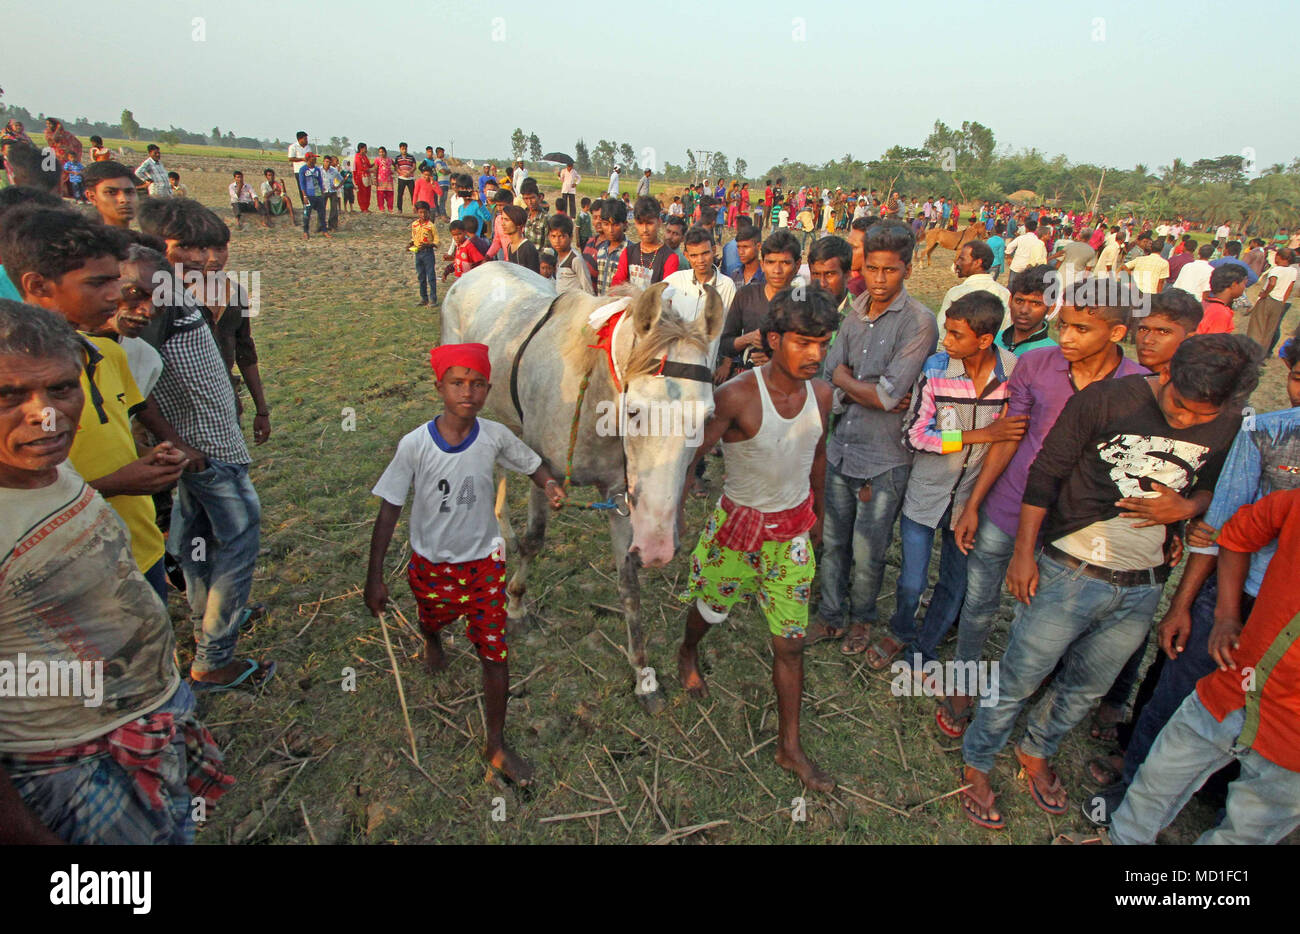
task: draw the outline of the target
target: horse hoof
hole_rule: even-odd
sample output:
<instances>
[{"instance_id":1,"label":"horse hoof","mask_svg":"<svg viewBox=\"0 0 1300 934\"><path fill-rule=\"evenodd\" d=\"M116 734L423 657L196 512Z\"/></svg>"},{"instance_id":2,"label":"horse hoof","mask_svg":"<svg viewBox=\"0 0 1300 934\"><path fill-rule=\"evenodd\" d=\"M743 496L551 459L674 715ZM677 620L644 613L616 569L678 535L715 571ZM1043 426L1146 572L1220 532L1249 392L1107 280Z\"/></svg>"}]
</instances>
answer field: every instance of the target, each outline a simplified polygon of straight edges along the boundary
<instances>
[{"instance_id":1,"label":"horse hoof","mask_svg":"<svg viewBox=\"0 0 1300 934\"><path fill-rule=\"evenodd\" d=\"M538 622L537 617L531 612L525 612L517 617L507 617L507 630L510 635L521 635L529 632L537 628Z\"/></svg>"},{"instance_id":2,"label":"horse hoof","mask_svg":"<svg viewBox=\"0 0 1300 934\"><path fill-rule=\"evenodd\" d=\"M662 689L656 689L655 691L647 693L639 693L635 695L638 701L645 712L653 716L660 714L666 709L667 703L664 695Z\"/></svg>"}]
</instances>

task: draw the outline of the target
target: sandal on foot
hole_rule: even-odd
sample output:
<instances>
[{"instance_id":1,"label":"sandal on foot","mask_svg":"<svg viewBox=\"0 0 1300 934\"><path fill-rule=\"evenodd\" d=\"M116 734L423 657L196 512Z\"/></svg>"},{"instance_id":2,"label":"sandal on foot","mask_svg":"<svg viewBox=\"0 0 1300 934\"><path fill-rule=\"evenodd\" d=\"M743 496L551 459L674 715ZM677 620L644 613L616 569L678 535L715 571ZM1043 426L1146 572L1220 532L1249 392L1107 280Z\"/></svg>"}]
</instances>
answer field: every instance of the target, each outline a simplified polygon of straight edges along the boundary
<instances>
[{"instance_id":1,"label":"sandal on foot","mask_svg":"<svg viewBox=\"0 0 1300 934\"><path fill-rule=\"evenodd\" d=\"M243 616L239 625L239 631L246 633L251 631L257 623L266 618L269 608L265 603L259 602L246 605L242 612Z\"/></svg>"},{"instance_id":2,"label":"sandal on foot","mask_svg":"<svg viewBox=\"0 0 1300 934\"><path fill-rule=\"evenodd\" d=\"M1017 748L1015 755L1021 767L1017 777L1026 781L1030 795L1036 805L1047 814L1054 816L1059 816L1065 814L1068 808L1068 801L1058 805L1049 804L1044 796L1044 792L1051 793L1056 793L1065 791L1055 771L1047 767L1050 779L1030 771L1020 750ZM1041 791L1037 782L1041 776L1044 780L1044 786Z\"/></svg>"},{"instance_id":3,"label":"sandal on foot","mask_svg":"<svg viewBox=\"0 0 1300 934\"><path fill-rule=\"evenodd\" d=\"M844 638L844 628L829 627L824 621L817 619L807 627L805 638L805 647L811 646L827 640L840 640Z\"/></svg>"},{"instance_id":4,"label":"sandal on foot","mask_svg":"<svg viewBox=\"0 0 1300 934\"><path fill-rule=\"evenodd\" d=\"M272 680L277 668L277 663L273 661L266 669L262 668L261 663L254 659L245 659L246 668L233 681L226 683L207 682L196 680L191 676L191 689L195 694L206 693L218 693L230 691L246 686L255 690L260 689ZM254 680L253 676L260 671L264 671L263 676Z\"/></svg>"},{"instance_id":5,"label":"sandal on foot","mask_svg":"<svg viewBox=\"0 0 1300 934\"><path fill-rule=\"evenodd\" d=\"M965 817L973 823L986 829L997 830L1004 829L1006 825L1005 816L999 813L996 819L982 816L973 809L972 805L981 809L987 813L993 811L997 796L991 793L986 802L976 799L967 788L958 797L960 806ZM962 778L964 784L964 774Z\"/></svg>"},{"instance_id":6,"label":"sandal on foot","mask_svg":"<svg viewBox=\"0 0 1300 934\"><path fill-rule=\"evenodd\" d=\"M864 623L852 623L848 626L841 645L841 653L845 655L857 655L866 651L871 641L871 625Z\"/></svg>"},{"instance_id":7,"label":"sandal on foot","mask_svg":"<svg viewBox=\"0 0 1300 934\"><path fill-rule=\"evenodd\" d=\"M974 713L974 704L969 704L961 713L957 712L951 698L943 697L939 699L935 717L937 726L945 736L952 738L961 738L973 719ZM947 722L943 719L946 714Z\"/></svg>"},{"instance_id":8,"label":"sandal on foot","mask_svg":"<svg viewBox=\"0 0 1300 934\"><path fill-rule=\"evenodd\" d=\"M1123 710L1118 711L1106 704L1101 704L1093 714L1090 726L1090 734L1092 738L1111 743L1118 742L1118 725L1123 719ZM1114 712L1103 715L1103 711L1112 711Z\"/></svg>"},{"instance_id":9,"label":"sandal on foot","mask_svg":"<svg viewBox=\"0 0 1300 934\"><path fill-rule=\"evenodd\" d=\"M869 667L878 671L886 668L905 650L905 645L891 636L885 636L868 648L866 661Z\"/></svg>"}]
</instances>

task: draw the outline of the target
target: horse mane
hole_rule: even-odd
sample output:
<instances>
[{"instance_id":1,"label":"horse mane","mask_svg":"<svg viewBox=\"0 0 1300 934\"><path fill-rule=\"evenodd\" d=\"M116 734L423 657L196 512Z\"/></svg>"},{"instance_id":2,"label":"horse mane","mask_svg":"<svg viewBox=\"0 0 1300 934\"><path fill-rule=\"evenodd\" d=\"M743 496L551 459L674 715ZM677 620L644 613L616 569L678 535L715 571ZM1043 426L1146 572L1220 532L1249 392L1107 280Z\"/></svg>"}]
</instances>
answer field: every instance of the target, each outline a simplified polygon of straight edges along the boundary
<instances>
[{"instance_id":1,"label":"horse mane","mask_svg":"<svg viewBox=\"0 0 1300 934\"><path fill-rule=\"evenodd\" d=\"M627 360L622 362L622 370L626 380L658 371L661 360L673 344L683 340L707 355L709 343L697 322L685 322L673 309L662 310L654 326L647 335L638 337ZM590 372L603 357L603 350L592 346L596 340L596 334L584 321L581 327L571 332L560 353L583 372ZM632 297L633 301L624 313L633 315L635 304L645 291L630 284L622 284L610 290L607 297Z\"/></svg>"}]
</instances>

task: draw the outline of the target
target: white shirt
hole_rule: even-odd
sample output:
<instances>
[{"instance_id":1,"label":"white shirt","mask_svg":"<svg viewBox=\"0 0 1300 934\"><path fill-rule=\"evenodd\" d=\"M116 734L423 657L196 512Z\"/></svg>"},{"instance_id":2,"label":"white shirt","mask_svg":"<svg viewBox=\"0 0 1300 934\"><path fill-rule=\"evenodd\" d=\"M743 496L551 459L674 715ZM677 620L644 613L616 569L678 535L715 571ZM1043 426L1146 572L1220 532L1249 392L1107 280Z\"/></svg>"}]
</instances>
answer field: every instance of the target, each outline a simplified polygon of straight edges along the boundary
<instances>
[{"instance_id":1,"label":"white shirt","mask_svg":"<svg viewBox=\"0 0 1300 934\"><path fill-rule=\"evenodd\" d=\"M512 175L512 181L513 187L516 197L520 197L520 192L523 180L528 177L528 169L521 167L515 169Z\"/></svg>"},{"instance_id":2,"label":"white shirt","mask_svg":"<svg viewBox=\"0 0 1300 934\"><path fill-rule=\"evenodd\" d=\"M619 193L619 187L620 177L619 172L616 170L611 173L607 190L607 195L611 197L618 197Z\"/></svg>"},{"instance_id":3,"label":"white shirt","mask_svg":"<svg viewBox=\"0 0 1300 934\"><path fill-rule=\"evenodd\" d=\"M1030 266L1045 264L1047 257L1045 245L1033 231L1027 231L1011 241L1006 248L1006 257L1010 260L1009 269L1010 273L1019 273Z\"/></svg>"},{"instance_id":4,"label":"white shirt","mask_svg":"<svg viewBox=\"0 0 1300 934\"><path fill-rule=\"evenodd\" d=\"M1266 284L1270 278L1276 278L1276 282L1268 297L1281 301L1286 293L1289 286L1297 280L1297 268L1294 264L1290 266L1272 266L1260 277L1260 281Z\"/></svg>"},{"instance_id":5,"label":"white shirt","mask_svg":"<svg viewBox=\"0 0 1300 934\"><path fill-rule=\"evenodd\" d=\"M1226 223L1217 228L1216 233L1216 238L1220 240L1225 240L1229 238L1231 233L1230 226Z\"/></svg>"},{"instance_id":6,"label":"white shirt","mask_svg":"<svg viewBox=\"0 0 1300 934\"><path fill-rule=\"evenodd\" d=\"M959 298L974 291L983 290L995 295L1000 299L1004 309L1004 315L1001 330L1011 327L1012 323L1009 308L1009 289L997 282L987 273L977 273L967 277L961 282L949 289L943 298L937 320L939 331L939 341L941 345L944 335L944 323L946 319L946 313L951 304Z\"/></svg>"},{"instance_id":7,"label":"white shirt","mask_svg":"<svg viewBox=\"0 0 1300 934\"><path fill-rule=\"evenodd\" d=\"M558 260L555 270L556 290L558 295L573 291L583 292L587 294L594 294L594 289L590 277L590 273L585 260L573 247L565 257Z\"/></svg>"},{"instance_id":8,"label":"white shirt","mask_svg":"<svg viewBox=\"0 0 1300 934\"><path fill-rule=\"evenodd\" d=\"M309 144L305 146L299 144L295 141L289 145L287 154L290 159L299 159L304 160L307 153L312 151ZM293 164L296 175L305 165L305 161L301 161Z\"/></svg>"},{"instance_id":9,"label":"white shirt","mask_svg":"<svg viewBox=\"0 0 1300 934\"><path fill-rule=\"evenodd\" d=\"M1172 286L1189 292L1198 302L1202 300L1202 296L1209 288L1210 279L1213 269L1209 261L1198 259L1184 265Z\"/></svg>"},{"instance_id":10,"label":"white shirt","mask_svg":"<svg viewBox=\"0 0 1300 934\"><path fill-rule=\"evenodd\" d=\"M452 448L436 431L434 419L401 438L395 456L371 492L396 506L402 506L413 484L416 492L409 522L411 549L432 562L461 563L493 555L504 561L504 542L494 513L495 491L493 465L531 476L541 464L541 458L502 424L479 417L467 440Z\"/></svg>"},{"instance_id":11,"label":"white shirt","mask_svg":"<svg viewBox=\"0 0 1300 934\"><path fill-rule=\"evenodd\" d=\"M685 322L697 320L704 310L704 285L714 287L722 301L724 321L735 295L736 287L732 280L716 271L709 282L702 284L696 280L694 271L689 265L663 278L674 293L670 301L673 308ZM711 370L715 368L722 329L710 344L708 365Z\"/></svg>"},{"instance_id":12,"label":"white shirt","mask_svg":"<svg viewBox=\"0 0 1300 934\"><path fill-rule=\"evenodd\" d=\"M576 169L570 169L566 167L561 170L561 182L562 186L561 191L562 194L576 194L576 188L581 178Z\"/></svg>"}]
</instances>

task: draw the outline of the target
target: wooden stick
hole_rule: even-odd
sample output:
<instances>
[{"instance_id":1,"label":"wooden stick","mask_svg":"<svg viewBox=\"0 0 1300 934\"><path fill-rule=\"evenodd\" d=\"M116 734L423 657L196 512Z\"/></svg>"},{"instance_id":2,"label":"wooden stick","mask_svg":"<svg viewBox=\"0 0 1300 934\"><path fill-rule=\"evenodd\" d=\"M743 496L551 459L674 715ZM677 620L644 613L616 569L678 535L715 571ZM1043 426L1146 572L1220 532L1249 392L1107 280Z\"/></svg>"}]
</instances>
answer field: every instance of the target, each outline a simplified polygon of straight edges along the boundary
<instances>
[{"instance_id":1,"label":"wooden stick","mask_svg":"<svg viewBox=\"0 0 1300 934\"><path fill-rule=\"evenodd\" d=\"M295 639L300 638L316 619L319 614L321 607L321 601L317 601L315 609L305 625L295 634ZM301 612L302 605L299 608ZM323 591L321 595L323 598Z\"/></svg>"},{"instance_id":2,"label":"wooden stick","mask_svg":"<svg viewBox=\"0 0 1300 934\"><path fill-rule=\"evenodd\" d=\"M958 788L943 794L935 796L915 805L911 806L910 810L914 812L929 804L961 793L974 786L968 783Z\"/></svg>"},{"instance_id":3,"label":"wooden stick","mask_svg":"<svg viewBox=\"0 0 1300 934\"><path fill-rule=\"evenodd\" d=\"M710 829L729 824L728 820L717 820L690 826L673 830L654 841L652 845L664 845L697 833Z\"/></svg>"},{"instance_id":4,"label":"wooden stick","mask_svg":"<svg viewBox=\"0 0 1300 934\"><path fill-rule=\"evenodd\" d=\"M379 613L379 619L387 653L392 664L400 705L411 746L412 754L412 760L418 767L419 761L415 735L412 726L405 698L402 681L386 624L385 613Z\"/></svg>"},{"instance_id":5,"label":"wooden stick","mask_svg":"<svg viewBox=\"0 0 1300 934\"><path fill-rule=\"evenodd\" d=\"M622 809L619 805L607 808L570 814L555 815L539 819L539 823L543 824L589 818L620 812Z\"/></svg>"},{"instance_id":6,"label":"wooden stick","mask_svg":"<svg viewBox=\"0 0 1300 934\"><path fill-rule=\"evenodd\" d=\"M315 834L305 809L305 802L300 798L300 808L303 818L305 826L313 845L319 845L319 841Z\"/></svg>"},{"instance_id":7,"label":"wooden stick","mask_svg":"<svg viewBox=\"0 0 1300 934\"><path fill-rule=\"evenodd\" d=\"M344 593L327 598L325 598L322 592L321 599L312 603L307 603L299 604L297 608L298 615L305 615L305 608L309 606L314 606L318 608L324 603L347 598L362 593L362 588L358 586Z\"/></svg>"},{"instance_id":8,"label":"wooden stick","mask_svg":"<svg viewBox=\"0 0 1300 934\"><path fill-rule=\"evenodd\" d=\"M901 739L901 735L897 727L894 727L894 734L896 738L897 747L900 754L900 759L905 770L910 771Z\"/></svg>"},{"instance_id":9,"label":"wooden stick","mask_svg":"<svg viewBox=\"0 0 1300 934\"><path fill-rule=\"evenodd\" d=\"M249 841L255 836L257 832L270 816L277 810L279 805L310 760L304 760L286 786L284 790L276 800L272 807L264 813L261 819L253 829L244 839Z\"/></svg>"},{"instance_id":10,"label":"wooden stick","mask_svg":"<svg viewBox=\"0 0 1300 934\"><path fill-rule=\"evenodd\" d=\"M704 719L720 742L730 755L735 757L745 770L764 791L771 797L775 799L777 796L762 782L745 761L732 750L710 719L707 711L703 711Z\"/></svg>"},{"instance_id":11,"label":"wooden stick","mask_svg":"<svg viewBox=\"0 0 1300 934\"><path fill-rule=\"evenodd\" d=\"M593 801L601 804L614 803L608 799L585 792L569 784L562 780L558 780L557 785L566 788L572 792Z\"/></svg>"},{"instance_id":12,"label":"wooden stick","mask_svg":"<svg viewBox=\"0 0 1300 934\"><path fill-rule=\"evenodd\" d=\"M650 803L654 812L659 818L664 826L666 831L671 834L673 829L671 825L667 820L659 806L651 790L639 775L636 779L646 798Z\"/></svg>"},{"instance_id":13,"label":"wooden stick","mask_svg":"<svg viewBox=\"0 0 1300 934\"><path fill-rule=\"evenodd\" d=\"M408 754L404 750L400 750L403 756L432 784L448 798L454 797L442 786L416 761Z\"/></svg>"},{"instance_id":14,"label":"wooden stick","mask_svg":"<svg viewBox=\"0 0 1300 934\"><path fill-rule=\"evenodd\" d=\"M616 761L606 746L602 743L602 748L610 762L620 783L623 788L625 793L628 793L630 790L619 769Z\"/></svg>"},{"instance_id":15,"label":"wooden stick","mask_svg":"<svg viewBox=\"0 0 1300 934\"><path fill-rule=\"evenodd\" d=\"M616 801L592 764L589 757L584 752L584 758L601 788L605 793L609 804L616 806ZM617 815L624 828L630 832L631 828L619 810Z\"/></svg>"},{"instance_id":16,"label":"wooden stick","mask_svg":"<svg viewBox=\"0 0 1300 934\"><path fill-rule=\"evenodd\" d=\"M774 736L754 746L743 755L748 757L756 753L757 751L774 742L779 738Z\"/></svg>"},{"instance_id":17,"label":"wooden stick","mask_svg":"<svg viewBox=\"0 0 1300 934\"><path fill-rule=\"evenodd\" d=\"M910 818L912 814L861 793L845 785L839 785L838 787L844 791L860 799L905 817Z\"/></svg>"}]
</instances>

